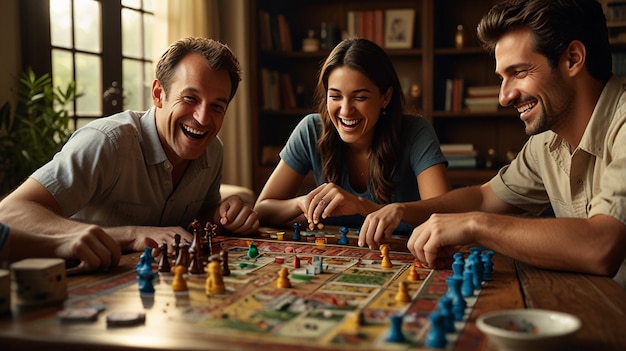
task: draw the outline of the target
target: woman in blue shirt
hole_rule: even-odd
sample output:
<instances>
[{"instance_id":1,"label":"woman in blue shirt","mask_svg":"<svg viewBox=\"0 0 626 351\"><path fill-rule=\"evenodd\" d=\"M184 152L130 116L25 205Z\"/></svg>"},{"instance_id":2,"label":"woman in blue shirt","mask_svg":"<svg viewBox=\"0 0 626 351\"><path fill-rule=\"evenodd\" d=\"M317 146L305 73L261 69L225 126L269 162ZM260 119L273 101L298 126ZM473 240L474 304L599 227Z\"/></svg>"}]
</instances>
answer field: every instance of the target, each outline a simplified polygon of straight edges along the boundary
<instances>
[{"instance_id":1,"label":"woman in blue shirt","mask_svg":"<svg viewBox=\"0 0 626 351\"><path fill-rule=\"evenodd\" d=\"M391 203L414 201L441 195L450 189L445 172L446 161L433 128L423 117L404 114L404 99L398 77L388 56L379 46L367 39L345 39L333 49L321 68L316 91L319 113L307 115L295 129L280 154L281 160L265 185L255 205L261 224L269 226L283 226L302 221L355 227L387 237L395 230L409 234L413 223L399 213L374 220L371 214ZM305 176L312 171L317 187L305 195L296 196Z\"/></svg>"}]
</instances>

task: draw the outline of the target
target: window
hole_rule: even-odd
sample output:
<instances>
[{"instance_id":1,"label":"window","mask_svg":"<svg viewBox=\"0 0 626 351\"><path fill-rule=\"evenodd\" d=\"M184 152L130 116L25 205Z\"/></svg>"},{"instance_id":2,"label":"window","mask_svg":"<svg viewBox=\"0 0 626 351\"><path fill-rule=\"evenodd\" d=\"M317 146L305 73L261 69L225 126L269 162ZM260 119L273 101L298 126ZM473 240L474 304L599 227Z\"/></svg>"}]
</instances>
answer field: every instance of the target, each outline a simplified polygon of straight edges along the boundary
<instances>
[{"instance_id":1,"label":"window","mask_svg":"<svg viewBox=\"0 0 626 351\"><path fill-rule=\"evenodd\" d=\"M25 47L23 51L23 67L34 66L36 74L51 72L54 86L65 86L72 80L76 81L79 97L70 108L76 129L94 119L128 109L137 110L146 110L152 106L150 92L152 79L151 36L154 17L154 0L31 0L19 2Z\"/></svg>"}]
</instances>

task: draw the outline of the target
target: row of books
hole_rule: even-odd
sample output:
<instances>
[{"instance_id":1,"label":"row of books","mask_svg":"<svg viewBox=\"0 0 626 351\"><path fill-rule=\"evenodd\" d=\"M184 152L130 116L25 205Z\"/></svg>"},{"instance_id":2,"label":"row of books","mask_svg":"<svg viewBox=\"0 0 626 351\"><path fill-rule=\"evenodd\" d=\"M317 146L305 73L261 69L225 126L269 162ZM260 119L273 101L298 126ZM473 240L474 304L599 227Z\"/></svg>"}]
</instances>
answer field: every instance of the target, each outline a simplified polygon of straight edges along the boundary
<instances>
[{"instance_id":1,"label":"row of books","mask_svg":"<svg viewBox=\"0 0 626 351\"><path fill-rule=\"evenodd\" d=\"M261 77L263 100L263 109L271 110L292 109L297 107L296 96L291 77L289 74L280 72L266 68L261 68Z\"/></svg>"},{"instance_id":2,"label":"row of books","mask_svg":"<svg viewBox=\"0 0 626 351\"><path fill-rule=\"evenodd\" d=\"M448 168L476 168L478 164L477 155L478 157L478 152L474 148L473 144L441 144L441 149L444 155L448 159Z\"/></svg>"},{"instance_id":3,"label":"row of books","mask_svg":"<svg viewBox=\"0 0 626 351\"><path fill-rule=\"evenodd\" d=\"M384 24L384 12L381 8L377 10L351 11L347 11L347 27L348 37L358 37L370 40L382 47L385 47L384 38L385 29Z\"/></svg>"},{"instance_id":4,"label":"row of books","mask_svg":"<svg viewBox=\"0 0 626 351\"><path fill-rule=\"evenodd\" d=\"M291 33L289 24L283 14L270 13L270 12L261 10L259 12L260 36L259 34L260 42L260 49L268 51L279 51L288 52L293 50L292 43Z\"/></svg>"},{"instance_id":5,"label":"row of books","mask_svg":"<svg viewBox=\"0 0 626 351\"><path fill-rule=\"evenodd\" d=\"M444 96L442 110L450 112L461 112L465 107L471 112L493 112L498 110L499 104L499 99L498 99L500 87L496 85L492 86L472 86L465 88L465 83L463 79L446 79L444 83Z\"/></svg>"}]
</instances>

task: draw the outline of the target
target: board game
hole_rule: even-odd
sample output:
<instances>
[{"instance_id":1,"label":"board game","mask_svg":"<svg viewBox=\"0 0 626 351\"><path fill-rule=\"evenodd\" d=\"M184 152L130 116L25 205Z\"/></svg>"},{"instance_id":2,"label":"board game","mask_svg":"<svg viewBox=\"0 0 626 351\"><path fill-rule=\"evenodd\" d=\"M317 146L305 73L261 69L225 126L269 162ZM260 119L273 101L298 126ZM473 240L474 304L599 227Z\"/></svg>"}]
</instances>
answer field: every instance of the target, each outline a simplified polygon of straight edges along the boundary
<instances>
[{"instance_id":1,"label":"board game","mask_svg":"<svg viewBox=\"0 0 626 351\"><path fill-rule=\"evenodd\" d=\"M174 291L175 274L157 271L157 262L151 264L155 273L153 293L140 293L138 271L130 271L93 284L71 287L64 305L65 311L98 310L97 316L70 323L56 316L49 316L34 322L47 329L71 327L78 333L108 332L130 337L148 333L154 337L148 345L157 345L160 337L168 335L187 340L184 348L189 348L190 340L197 340L197 349L210 349L210 341L218 341L220 346L231 341L236 349L292 349L296 346L303 349L380 350L407 350L432 349L425 346L431 327L431 316L441 298L450 290L445 280L453 274L452 270L435 270L419 267L410 253L391 251L382 256L380 251L332 243L323 236L317 235L315 240L297 241L253 238L214 237L212 245L227 253L227 275L222 275L224 292L208 294L209 284L206 274L184 274L184 288ZM454 322L454 332L448 331L442 349L453 350L480 350L483 346L483 336L464 333L464 326L477 297L468 297L462 320ZM277 280L287 278L286 286L277 284ZM281 269L287 272L285 278L280 276ZM251 257L251 246L257 251Z\"/></svg>"}]
</instances>

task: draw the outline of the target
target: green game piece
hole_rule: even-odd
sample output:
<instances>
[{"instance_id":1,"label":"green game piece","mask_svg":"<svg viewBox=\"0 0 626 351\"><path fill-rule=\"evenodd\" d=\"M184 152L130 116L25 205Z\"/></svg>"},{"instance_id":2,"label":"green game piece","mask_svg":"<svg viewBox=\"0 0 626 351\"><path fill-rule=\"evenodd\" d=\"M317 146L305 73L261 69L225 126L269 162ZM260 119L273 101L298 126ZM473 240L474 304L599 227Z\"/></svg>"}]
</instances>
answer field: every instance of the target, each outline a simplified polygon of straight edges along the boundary
<instances>
[{"instance_id":1,"label":"green game piece","mask_svg":"<svg viewBox=\"0 0 626 351\"><path fill-rule=\"evenodd\" d=\"M306 281L310 281L311 279L311 277L307 275L301 274L291 274L291 278L298 280Z\"/></svg>"}]
</instances>

